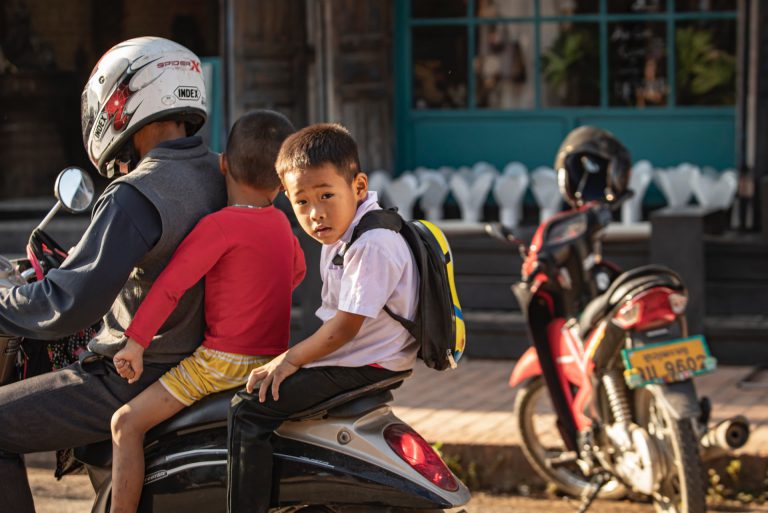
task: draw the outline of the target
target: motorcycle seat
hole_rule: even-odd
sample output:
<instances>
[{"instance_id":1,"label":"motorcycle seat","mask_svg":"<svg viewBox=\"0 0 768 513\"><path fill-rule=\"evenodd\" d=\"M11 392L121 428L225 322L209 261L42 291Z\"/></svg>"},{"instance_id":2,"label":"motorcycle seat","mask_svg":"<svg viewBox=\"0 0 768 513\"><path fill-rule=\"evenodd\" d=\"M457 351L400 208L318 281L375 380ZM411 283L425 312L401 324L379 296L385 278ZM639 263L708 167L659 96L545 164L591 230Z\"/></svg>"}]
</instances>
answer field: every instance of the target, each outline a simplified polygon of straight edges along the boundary
<instances>
[{"instance_id":1,"label":"motorcycle seat","mask_svg":"<svg viewBox=\"0 0 768 513\"><path fill-rule=\"evenodd\" d=\"M294 421L328 417L341 418L358 416L368 412L393 399L391 390L399 387L407 377L411 375L412 371L408 370L396 374L389 378L336 396L326 401L291 416L289 420Z\"/></svg>"},{"instance_id":2,"label":"motorcycle seat","mask_svg":"<svg viewBox=\"0 0 768 513\"><path fill-rule=\"evenodd\" d=\"M288 421L297 421L329 417L342 418L360 416L393 400L392 389L399 387L413 371L406 371L398 373L387 379L341 394L308 409L289 416ZM151 429L145 436L145 446L150 444L169 434L225 426L231 400L239 390L231 390L208 396L164 422ZM112 440L106 440L74 449L74 457L85 464L101 467L111 466L112 454Z\"/></svg>"},{"instance_id":3,"label":"motorcycle seat","mask_svg":"<svg viewBox=\"0 0 768 513\"><path fill-rule=\"evenodd\" d=\"M602 318L606 316L610 311L619 304L631 293L637 293L655 286L665 286L677 290L683 290L684 286L679 276L669 268L657 265L645 265L625 272L618 276L610 286L607 291L590 301L583 311L579 319L580 334L583 340Z\"/></svg>"}]
</instances>

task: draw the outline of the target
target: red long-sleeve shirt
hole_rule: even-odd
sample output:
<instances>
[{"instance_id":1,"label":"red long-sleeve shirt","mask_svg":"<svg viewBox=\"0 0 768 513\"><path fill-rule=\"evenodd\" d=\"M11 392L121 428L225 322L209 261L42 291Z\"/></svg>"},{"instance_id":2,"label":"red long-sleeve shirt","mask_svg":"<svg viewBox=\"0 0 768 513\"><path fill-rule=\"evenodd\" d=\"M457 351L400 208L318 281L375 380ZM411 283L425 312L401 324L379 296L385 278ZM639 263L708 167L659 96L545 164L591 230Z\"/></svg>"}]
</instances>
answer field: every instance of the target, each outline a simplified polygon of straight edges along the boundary
<instances>
[{"instance_id":1,"label":"red long-sleeve shirt","mask_svg":"<svg viewBox=\"0 0 768 513\"><path fill-rule=\"evenodd\" d=\"M288 349L292 289L302 281L306 270L304 255L285 215L273 206L259 209L228 207L203 218L182 242L142 303L125 334L147 348L186 290L205 276L205 316L207 326L203 345L216 350L245 355L276 355Z\"/></svg>"}]
</instances>

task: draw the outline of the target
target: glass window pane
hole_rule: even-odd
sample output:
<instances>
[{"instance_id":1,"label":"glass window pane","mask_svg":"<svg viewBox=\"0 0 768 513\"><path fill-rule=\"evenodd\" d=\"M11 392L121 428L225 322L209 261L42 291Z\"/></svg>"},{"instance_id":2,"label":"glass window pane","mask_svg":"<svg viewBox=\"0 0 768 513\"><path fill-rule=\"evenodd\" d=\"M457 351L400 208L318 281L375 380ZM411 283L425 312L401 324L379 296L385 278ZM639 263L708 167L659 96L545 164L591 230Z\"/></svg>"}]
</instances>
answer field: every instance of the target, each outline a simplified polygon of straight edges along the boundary
<instances>
[{"instance_id":1,"label":"glass window pane","mask_svg":"<svg viewBox=\"0 0 768 513\"><path fill-rule=\"evenodd\" d=\"M649 13L664 12L666 9L666 0L611 0L607 2L609 13Z\"/></svg>"},{"instance_id":2,"label":"glass window pane","mask_svg":"<svg viewBox=\"0 0 768 513\"><path fill-rule=\"evenodd\" d=\"M736 24L734 20L715 20L711 21L699 21L679 22L676 26L675 34L676 40L676 96L678 105L734 105L736 94Z\"/></svg>"},{"instance_id":3,"label":"glass window pane","mask_svg":"<svg viewBox=\"0 0 768 513\"><path fill-rule=\"evenodd\" d=\"M467 46L468 38L466 26L431 26L427 27L413 27L412 52L413 72L413 93L412 106L417 109L434 108L465 108L467 104Z\"/></svg>"},{"instance_id":4,"label":"glass window pane","mask_svg":"<svg viewBox=\"0 0 768 513\"><path fill-rule=\"evenodd\" d=\"M535 92L533 66L534 62L533 45L534 29L532 24L520 23L516 24L485 24L477 26L476 56L474 62L476 77L476 103L478 107L501 109L510 109L533 108L535 104Z\"/></svg>"},{"instance_id":5,"label":"glass window pane","mask_svg":"<svg viewBox=\"0 0 768 513\"><path fill-rule=\"evenodd\" d=\"M531 17L535 15L534 0L476 0L476 17Z\"/></svg>"},{"instance_id":6,"label":"glass window pane","mask_svg":"<svg viewBox=\"0 0 768 513\"><path fill-rule=\"evenodd\" d=\"M567 16L577 14L595 14L599 12L599 0L541 0L541 14L544 16Z\"/></svg>"},{"instance_id":7,"label":"glass window pane","mask_svg":"<svg viewBox=\"0 0 768 513\"><path fill-rule=\"evenodd\" d=\"M668 93L666 24L662 22L618 22L608 24L608 59L609 69L608 80L609 106L625 106L644 107L666 105Z\"/></svg>"},{"instance_id":8,"label":"glass window pane","mask_svg":"<svg viewBox=\"0 0 768 513\"><path fill-rule=\"evenodd\" d=\"M684 12L699 11L703 12L712 11L738 11L738 0L676 0L675 6L675 10L679 12Z\"/></svg>"},{"instance_id":9,"label":"glass window pane","mask_svg":"<svg viewBox=\"0 0 768 513\"><path fill-rule=\"evenodd\" d=\"M597 23L542 23L541 28L541 46L542 102L544 106L552 107L559 106L599 106L600 98L599 29Z\"/></svg>"},{"instance_id":10,"label":"glass window pane","mask_svg":"<svg viewBox=\"0 0 768 513\"><path fill-rule=\"evenodd\" d=\"M459 17L463 17L467 16L467 0L411 0L411 16L414 18L436 18Z\"/></svg>"}]
</instances>

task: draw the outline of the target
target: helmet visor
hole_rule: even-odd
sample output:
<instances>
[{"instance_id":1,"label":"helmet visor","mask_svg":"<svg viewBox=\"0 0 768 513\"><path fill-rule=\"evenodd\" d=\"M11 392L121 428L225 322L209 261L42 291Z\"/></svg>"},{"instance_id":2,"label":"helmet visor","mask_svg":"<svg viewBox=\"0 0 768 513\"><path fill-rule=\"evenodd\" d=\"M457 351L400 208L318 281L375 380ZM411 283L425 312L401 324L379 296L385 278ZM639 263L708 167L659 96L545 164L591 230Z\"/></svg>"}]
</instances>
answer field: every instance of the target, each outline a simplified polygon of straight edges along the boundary
<instances>
[{"instance_id":1,"label":"helmet visor","mask_svg":"<svg viewBox=\"0 0 768 513\"><path fill-rule=\"evenodd\" d=\"M565 165L572 191L575 198L581 202L586 202L598 200L605 201L608 187L608 169L609 161L602 157L592 153L582 152L570 154L566 159Z\"/></svg>"}]
</instances>

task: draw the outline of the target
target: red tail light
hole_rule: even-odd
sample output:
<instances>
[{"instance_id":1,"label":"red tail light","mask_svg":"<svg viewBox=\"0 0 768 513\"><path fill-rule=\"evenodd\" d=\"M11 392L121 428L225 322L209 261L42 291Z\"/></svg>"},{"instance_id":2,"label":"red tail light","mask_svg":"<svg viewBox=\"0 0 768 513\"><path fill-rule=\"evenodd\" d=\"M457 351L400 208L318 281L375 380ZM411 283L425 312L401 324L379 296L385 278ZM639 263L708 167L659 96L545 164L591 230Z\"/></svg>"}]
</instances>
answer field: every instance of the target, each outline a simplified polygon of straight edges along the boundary
<instances>
[{"instance_id":1,"label":"red tail light","mask_svg":"<svg viewBox=\"0 0 768 513\"><path fill-rule=\"evenodd\" d=\"M389 446L397 455L428 480L446 491L457 491L458 483L451 472L436 452L420 435L404 424L391 424L384 430L384 437Z\"/></svg>"},{"instance_id":2,"label":"red tail light","mask_svg":"<svg viewBox=\"0 0 768 513\"><path fill-rule=\"evenodd\" d=\"M668 288L654 288L642 293L626 302L613 317L613 323L623 329L650 329L670 324L684 311L687 301L687 297Z\"/></svg>"}]
</instances>

